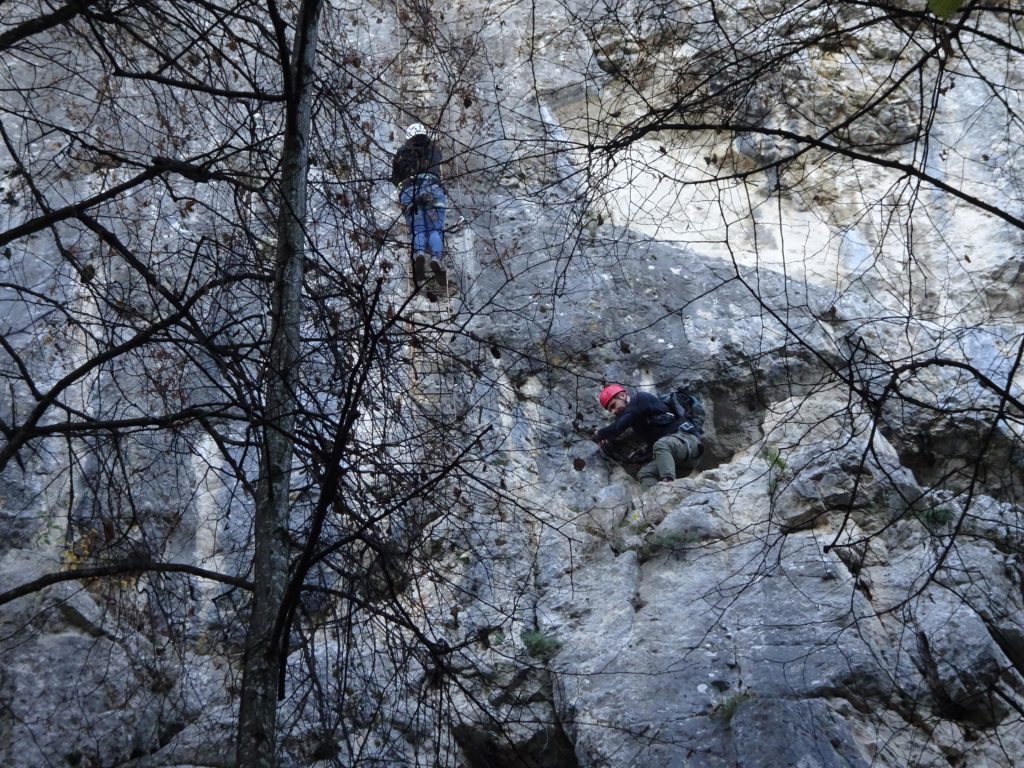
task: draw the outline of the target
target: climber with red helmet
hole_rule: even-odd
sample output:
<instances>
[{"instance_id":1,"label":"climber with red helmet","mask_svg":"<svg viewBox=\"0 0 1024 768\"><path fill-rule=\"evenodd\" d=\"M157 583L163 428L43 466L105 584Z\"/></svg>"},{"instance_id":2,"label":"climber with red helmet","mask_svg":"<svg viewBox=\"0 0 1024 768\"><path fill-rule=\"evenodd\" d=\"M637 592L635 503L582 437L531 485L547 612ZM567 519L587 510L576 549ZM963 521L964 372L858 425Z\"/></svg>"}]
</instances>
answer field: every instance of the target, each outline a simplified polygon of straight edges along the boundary
<instances>
[{"instance_id":1,"label":"climber with red helmet","mask_svg":"<svg viewBox=\"0 0 1024 768\"><path fill-rule=\"evenodd\" d=\"M595 438L600 446L605 447L629 430L635 435L646 441L652 452L653 459L643 466L636 477L644 487L651 487L659 481L670 482L677 478L677 466L686 466L701 454L701 435L699 430L673 412L662 398L651 393L636 390L632 393L620 384L610 384L602 389L598 397L600 405L615 417L616 421L596 431Z\"/></svg>"}]
</instances>

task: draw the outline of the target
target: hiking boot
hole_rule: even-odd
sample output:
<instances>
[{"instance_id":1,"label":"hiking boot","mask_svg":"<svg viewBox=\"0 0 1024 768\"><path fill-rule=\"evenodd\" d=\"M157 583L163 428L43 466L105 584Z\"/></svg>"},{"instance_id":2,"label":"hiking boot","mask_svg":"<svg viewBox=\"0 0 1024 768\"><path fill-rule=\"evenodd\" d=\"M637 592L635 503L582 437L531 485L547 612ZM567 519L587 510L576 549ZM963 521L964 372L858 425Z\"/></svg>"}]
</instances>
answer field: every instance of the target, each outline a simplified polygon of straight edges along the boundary
<instances>
[{"instance_id":1,"label":"hiking boot","mask_svg":"<svg viewBox=\"0 0 1024 768\"><path fill-rule=\"evenodd\" d=\"M664 483L668 482L672 482L676 479L677 479L675 476L671 475L665 475L660 478L660 481Z\"/></svg>"},{"instance_id":2,"label":"hiking boot","mask_svg":"<svg viewBox=\"0 0 1024 768\"><path fill-rule=\"evenodd\" d=\"M418 252L413 255L413 277L414 287L419 288L426 280L426 254L422 252Z\"/></svg>"},{"instance_id":3,"label":"hiking boot","mask_svg":"<svg viewBox=\"0 0 1024 768\"><path fill-rule=\"evenodd\" d=\"M441 261L435 257L430 259L429 266L434 275L435 280L442 286L447 282L447 273Z\"/></svg>"}]
</instances>

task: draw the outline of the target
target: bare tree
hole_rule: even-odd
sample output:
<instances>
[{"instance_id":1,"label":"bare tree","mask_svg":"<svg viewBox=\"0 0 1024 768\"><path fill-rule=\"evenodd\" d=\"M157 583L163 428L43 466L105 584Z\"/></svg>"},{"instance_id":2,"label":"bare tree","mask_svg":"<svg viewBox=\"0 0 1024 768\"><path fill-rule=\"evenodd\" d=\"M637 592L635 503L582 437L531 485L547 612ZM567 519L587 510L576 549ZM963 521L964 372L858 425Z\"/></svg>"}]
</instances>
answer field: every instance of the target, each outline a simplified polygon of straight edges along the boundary
<instances>
[{"instance_id":1,"label":"bare tree","mask_svg":"<svg viewBox=\"0 0 1024 768\"><path fill-rule=\"evenodd\" d=\"M402 714L416 733L412 752L435 753L434 723L454 706L435 684L476 662L452 660L499 628L471 621L464 644L443 641L435 616L462 587L464 563L437 565L434 538L472 543L495 508L508 523L526 513L491 460L505 436L492 429L496 395L504 386L481 367L498 352L492 343L442 321L449 304L420 311L403 278L405 239L380 193L399 109L382 121L379 106L396 98L345 35L356 8L318 18L319 3L84 3L55 10L22 8L3 27L7 211L0 239L12 258L5 287L3 470L24 511L39 503L26 479L46 468L56 507L32 525L18 516L7 520L11 546L25 546L49 526L48 568L3 594L5 605L34 594L60 603L53 586L81 582L84 600L101 599L113 608L91 631L125 645L138 631L152 647L170 648L177 662L153 677L153 685L179 687L178 702L186 708L194 634L212 635L227 654L245 646L244 658L227 676L242 673L237 761L273 765L281 749L370 761L411 748L393 741L391 721L409 694L424 700L421 711ZM469 92L465 73L475 51L411 16L404 20L426 55L443 52L450 71L438 85L441 102ZM84 728L101 747L74 760L124 760L137 738L96 720ZM145 739L164 741L179 728L174 714ZM438 593L431 597L407 589L430 573ZM55 711L26 726L39 734L58 717ZM35 351L48 344L56 351L44 360ZM423 104L424 116L443 107Z\"/></svg>"},{"instance_id":2,"label":"bare tree","mask_svg":"<svg viewBox=\"0 0 1024 768\"><path fill-rule=\"evenodd\" d=\"M285 636L287 608L284 601L290 568L290 544L288 534L292 444L298 394L294 376L300 357L300 334L307 209L307 180L313 83L321 2L314 0L299 6L293 47L281 49L282 69L287 75L284 84L286 108L276 255L275 261L265 417L261 449L261 470L254 517L254 597L247 638L237 744L237 764L276 766L276 736L277 694L287 652Z\"/></svg>"}]
</instances>

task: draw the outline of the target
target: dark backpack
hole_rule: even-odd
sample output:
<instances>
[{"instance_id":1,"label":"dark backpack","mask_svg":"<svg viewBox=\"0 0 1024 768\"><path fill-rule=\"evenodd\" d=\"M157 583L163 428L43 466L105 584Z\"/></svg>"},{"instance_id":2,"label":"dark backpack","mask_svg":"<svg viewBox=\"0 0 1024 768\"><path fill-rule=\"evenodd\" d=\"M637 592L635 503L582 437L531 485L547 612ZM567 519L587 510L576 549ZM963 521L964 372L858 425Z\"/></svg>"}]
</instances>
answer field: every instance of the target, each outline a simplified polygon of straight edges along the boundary
<instances>
[{"instance_id":1,"label":"dark backpack","mask_svg":"<svg viewBox=\"0 0 1024 768\"><path fill-rule=\"evenodd\" d=\"M420 173L434 172L434 165L435 161L433 148L428 136L415 136L404 143L396 153L393 163L392 174L392 182L397 186Z\"/></svg>"},{"instance_id":2,"label":"dark backpack","mask_svg":"<svg viewBox=\"0 0 1024 768\"><path fill-rule=\"evenodd\" d=\"M671 414L682 421L678 430L702 436L706 413L699 400L684 389L679 389L660 397Z\"/></svg>"}]
</instances>

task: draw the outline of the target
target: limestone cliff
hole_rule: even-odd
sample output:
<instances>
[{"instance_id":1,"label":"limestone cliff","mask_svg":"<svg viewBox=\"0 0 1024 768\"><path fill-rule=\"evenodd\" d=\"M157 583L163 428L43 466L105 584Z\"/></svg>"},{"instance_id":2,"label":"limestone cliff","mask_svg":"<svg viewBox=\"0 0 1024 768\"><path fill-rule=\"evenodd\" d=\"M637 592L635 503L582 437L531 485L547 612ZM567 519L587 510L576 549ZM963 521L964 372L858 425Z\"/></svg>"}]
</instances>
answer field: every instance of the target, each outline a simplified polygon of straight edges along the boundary
<instances>
[{"instance_id":1,"label":"limestone cliff","mask_svg":"<svg viewBox=\"0 0 1024 768\"><path fill-rule=\"evenodd\" d=\"M292 544L317 560L300 578L279 711L282 766L696 766L1012 766L1024 762L1024 664L1021 237L1024 232L1020 41L1024 17L1009 5L952 11L919 3L482 3L327 5L312 163L307 295ZM41 28L27 3L4 26L4 137L2 430L0 601L0 762L8 766L231 766L248 599L266 309L274 167L276 98L245 112L249 88L269 78L247 16L169 2L223 27L224 81L191 103L152 95L172 78L83 73L117 57L118 45L77 48L107 15ZM587 435L604 421L595 393L611 380L657 392L685 383L708 409L702 465L690 475L643 492L628 457L603 454ZM429 123L444 150L453 297L408 296L406 237L386 174L403 126ZM154 187L107 196L130 176L150 173ZM87 214L65 221L52 212L85 199ZM133 31L124 49L157 57ZM160 21L178 31L190 14Z\"/></svg>"}]
</instances>

